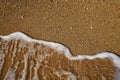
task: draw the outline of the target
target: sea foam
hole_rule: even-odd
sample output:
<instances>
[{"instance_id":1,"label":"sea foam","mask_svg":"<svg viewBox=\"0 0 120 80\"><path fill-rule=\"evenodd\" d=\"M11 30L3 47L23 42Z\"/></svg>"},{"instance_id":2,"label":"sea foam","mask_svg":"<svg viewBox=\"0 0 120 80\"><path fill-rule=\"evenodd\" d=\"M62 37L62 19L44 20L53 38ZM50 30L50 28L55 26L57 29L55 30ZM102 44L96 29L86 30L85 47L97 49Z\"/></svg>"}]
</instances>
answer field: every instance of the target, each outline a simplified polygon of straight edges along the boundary
<instances>
[{"instance_id":1,"label":"sea foam","mask_svg":"<svg viewBox=\"0 0 120 80\"><path fill-rule=\"evenodd\" d=\"M9 35L5 36L0 36L0 38L5 39L3 40L8 40L17 39L15 40L24 39L25 41L32 42L36 42L47 46L51 48L56 50L58 52L65 55L68 59L73 60L77 60L90 59L101 58L102 59L107 58L111 60L114 64L116 68L115 80L120 80L120 76L119 78L120 74L120 56L116 55L115 53L107 52L102 52L95 55L81 55L73 56L68 48L61 44L53 42L49 42L47 41L34 39L29 37L23 33L21 32L16 32ZM24 74L26 74L25 72Z\"/></svg>"}]
</instances>

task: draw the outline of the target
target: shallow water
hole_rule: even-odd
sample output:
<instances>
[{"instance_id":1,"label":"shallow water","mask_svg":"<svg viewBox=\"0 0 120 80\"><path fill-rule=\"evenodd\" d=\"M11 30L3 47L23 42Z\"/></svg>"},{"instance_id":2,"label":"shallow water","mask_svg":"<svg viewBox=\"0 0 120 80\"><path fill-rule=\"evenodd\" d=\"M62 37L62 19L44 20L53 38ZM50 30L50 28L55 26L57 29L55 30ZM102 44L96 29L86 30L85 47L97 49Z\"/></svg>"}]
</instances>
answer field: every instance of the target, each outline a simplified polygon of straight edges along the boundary
<instances>
[{"instance_id":1,"label":"shallow water","mask_svg":"<svg viewBox=\"0 0 120 80\"><path fill-rule=\"evenodd\" d=\"M71 54L69 49L61 44L53 42L48 42L46 41L33 39L24 34L20 32L16 32L6 36L0 36L0 79L3 80L40 80L65 80L120 80L120 76L119 78L120 72L120 57L113 53L107 52L97 53L99 54L93 55L81 55L75 56Z\"/></svg>"}]
</instances>

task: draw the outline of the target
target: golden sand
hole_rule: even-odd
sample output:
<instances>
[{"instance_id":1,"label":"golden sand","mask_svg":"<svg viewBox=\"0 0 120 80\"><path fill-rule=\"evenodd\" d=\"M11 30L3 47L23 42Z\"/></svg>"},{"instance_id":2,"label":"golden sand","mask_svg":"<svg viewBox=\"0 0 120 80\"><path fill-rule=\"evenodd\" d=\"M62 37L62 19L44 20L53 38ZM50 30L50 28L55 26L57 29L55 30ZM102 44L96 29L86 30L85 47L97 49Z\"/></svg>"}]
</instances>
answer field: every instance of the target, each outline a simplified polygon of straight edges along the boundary
<instances>
[{"instance_id":1,"label":"golden sand","mask_svg":"<svg viewBox=\"0 0 120 80\"><path fill-rule=\"evenodd\" d=\"M67 46L71 49L72 53L76 55L81 54L94 54L105 51L111 51L119 54L120 52L120 46L119 48L120 42L120 35L119 37L120 31L120 1L118 0L90 0L13 0L15 1L9 0L0 0L0 33L1 35L10 34L17 31L21 31L37 39L41 39L45 40L58 42L63 44Z\"/></svg>"}]
</instances>

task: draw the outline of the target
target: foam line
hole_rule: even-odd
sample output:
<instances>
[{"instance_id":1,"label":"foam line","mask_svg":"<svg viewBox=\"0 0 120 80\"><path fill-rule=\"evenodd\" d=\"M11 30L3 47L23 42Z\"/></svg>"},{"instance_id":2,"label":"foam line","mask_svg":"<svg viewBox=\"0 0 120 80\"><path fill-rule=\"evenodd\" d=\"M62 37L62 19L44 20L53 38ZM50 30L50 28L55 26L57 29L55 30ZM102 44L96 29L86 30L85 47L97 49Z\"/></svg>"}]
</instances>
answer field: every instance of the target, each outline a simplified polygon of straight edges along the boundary
<instances>
[{"instance_id":1,"label":"foam line","mask_svg":"<svg viewBox=\"0 0 120 80\"><path fill-rule=\"evenodd\" d=\"M23 33L21 32L16 32L9 35L5 36L0 36L1 38L5 40L9 40L16 39L16 40L23 39L29 42L35 42L46 45L47 46L52 48L53 49L54 49L59 52L62 53L68 58L72 60L77 60L90 59L101 58L104 59L102 58L107 58L111 60L118 69L120 70L120 56L117 55L113 53L107 52L97 53L99 54L93 55L82 55L74 56L71 54L69 49L63 45L58 43L45 41L41 40L34 39L29 37ZM120 73L119 71L118 73Z\"/></svg>"},{"instance_id":2,"label":"foam line","mask_svg":"<svg viewBox=\"0 0 120 80\"><path fill-rule=\"evenodd\" d=\"M108 58L113 61L113 62L116 66L116 67L120 68L120 57L117 55L113 53L109 52L105 52L99 53L95 55L82 55L74 56L71 54L69 49L63 45L58 43L45 41L41 40L37 40L29 37L23 33L21 32L16 32L9 35L5 36L0 36L1 38L5 40L9 40L16 39L16 40L23 39L29 42L35 42L46 45L46 46L51 47L51 48L56 50L57 51L62 53L66 55L65 56L72 60L74 60L81 59L79 60L88 59L103 58Z\"/></svg>"}]
</instances>

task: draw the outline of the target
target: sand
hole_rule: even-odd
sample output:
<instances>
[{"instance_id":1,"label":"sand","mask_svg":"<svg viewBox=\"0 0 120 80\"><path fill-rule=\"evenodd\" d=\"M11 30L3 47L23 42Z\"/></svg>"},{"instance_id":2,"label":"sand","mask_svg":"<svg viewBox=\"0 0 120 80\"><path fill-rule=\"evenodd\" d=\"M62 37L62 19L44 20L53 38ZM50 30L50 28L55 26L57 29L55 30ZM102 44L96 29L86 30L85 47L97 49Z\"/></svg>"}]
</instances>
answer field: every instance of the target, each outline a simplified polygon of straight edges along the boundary
<instances>
[{"instance_id":1,"label":"sand","mask_svg":"<svg viewBox=\"0 0 120 80\"><path fill-rule=\"evenodd\" d=\"M72 53L76 55L79 54L95 54L99 52L106 51L111 51L119 54L120 52L120 46L119 48L120 42L120 35L119 37L120 31L120 1L118 0L110 0L112 1L106 0L100 0L102 1L94 0L91 1L87 0L16 0L12 1L12 0L7 1L3 0L0 0L0 34L9 34L16 31L20 31L24 32L32 37L45 40L58 42L63 44L67 46L71 49Z\"/></svg>"},{"instance_id":2,"label":"sand","mask_svg":"<svg viewBox=\"0 0 120 80\"><path fill-rule=\"evenodd\" d=\"M120 55L120 46L119 48L120 42L120 35L119 37L120 31L120 1L118 0L110 0L112 1L106 0L100 0L102 1L94 0L91 1L87 0L22 0L8 0L10 1L4 0L0 0L0 35L3 35L12 33L17 31L21 31L37 39L39 39L61 43L70 48L71 52L75 55L82 54L95 54L100 52L107 51L114 52Z\"/></svg>"},{"instance_id":3,"label":"sand","mask_svg":"<svg viewBox=\"0 0 120 80\"><path fill-rule=\"evenodd\" d=\"M44 42L39 40L39 42L31 39L28 39L30 38L23 35L25 34L17 33L12 34L8 36L4 37L0 37L0 79L2 80L119 80L119 78L117 79L118 75L120 75L119 69L120 67L120 65L116 66L111 61L113 56L108 56L103 58L105 59L100 58L98 58L103 56L102 55L98 57L94 59L90 60L86 58L84 59L80 59L82 58L77 59L76 57L71 55L71 57L70 59L69 54L67 57L66 55L70 53L66 51L69 49L65 48L64 50L64 47L59 44L55 43ZM116 71L118 68L118 72L116 76ZM54 45L54 48L53 46L51 47L48 45ZM118 60L116 63L118 63L120 64ZM108 53L106 54L110 54L112 53ZM103 53L98 53L101 54ZM60 50L61 48L61 52Z\"/></svg>"}]
</instances>

